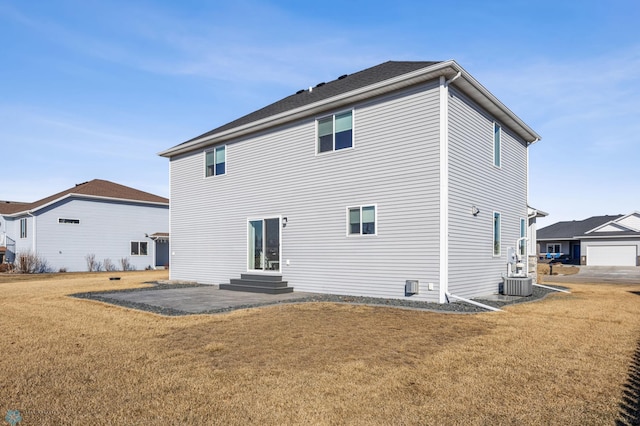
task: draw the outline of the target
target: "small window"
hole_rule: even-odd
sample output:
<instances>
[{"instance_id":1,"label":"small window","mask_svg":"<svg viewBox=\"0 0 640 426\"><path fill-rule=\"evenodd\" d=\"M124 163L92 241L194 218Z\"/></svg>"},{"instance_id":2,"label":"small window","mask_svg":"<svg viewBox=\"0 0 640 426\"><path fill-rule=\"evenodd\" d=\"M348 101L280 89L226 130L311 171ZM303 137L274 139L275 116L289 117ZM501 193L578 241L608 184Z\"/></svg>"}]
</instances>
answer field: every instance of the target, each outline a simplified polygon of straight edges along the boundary
<instances>
[{"instance_id":1,"label":"small window","mask_svg":"<svg viewBox=\"0 0 640 426\"><path fill-rule=\"evenodd\" d=\"M501 167L501 126L494 122L494 142L493 146L494 166Z\"/></svg>"},{"instance_id":2,"label":"small window","mask_svg":"<svg viewBox=\"0 0 640 426\"><path fill-rule=\"evenodd\" d=\"M562 253L561 252L561 244L547 244L547 253L558 254Z\"/></svg>"},{"instance_id":3,"label":"small window","mask_svg":"<svg viewBox=\"0 0 640 426\"><path fill-rule=\"evenodd\" d=\"M353 111L346 112L322 118L317 120L317 132L318 136L317 147L317 152L321 153L340 150L353 147Z\"/></svg>"},{"instance_id":4,"label":"small window","mask_svg":"<svg viewBox=\"0 0 640 426\"><path fill-rule=\"evenodd\" d=\"M501 214L497 212L494 212L493 217L493 256L499 256L501 252Z\"/></svg>"},{"instance_id":5,"label":"small window","mask_svg":"<svg viewBox=\"0 0 640 426\"><path fill-rule=\"evenodd\" d=\"M520 220L520 238L525 238L526 236L526 221L523 217ZM519 246L520 251L520 255L524 256L526 253L526 239L525 241L524 239L520 241L520 248Z\"/></svg>"},{"instance_id":6,"label":"small window","mask_svg":"<svg viewBox=\"0 0 640 426\"><path fill-rule=\"evenodd\" d=\"M226 146L221 146L205 152L206 173L206 177L212 176L223 175L226 173Z\"/></svg>"},{"instance_id":7,"label":"small window","mask_svg":"<svg viewBox=\"0 0 640 426\"><path fill-rule=\"evenodd\" d=\"M58 220L59 224L80 224L80 220L78 219L59 218Z\"/></svg>"},{"instance_id":8,"label":"small window","mask_svg":"<svg viewBox=\"0 0 640 426\"><path fill-rule=\"evenodd\" d=\"M131 244L131 255L134 256L146 256L148 253L148 243L146 242L142 242L132 241Z\"/></svg>"},{"instance_id":9,"label":"small window","mask_svg":"<svg viewBox=\"0 0 640 426\"><path fill-rule=\"evenodd\" d=\"M354 207L348 208L348 235L376 235L376 210L375 206L363 206L361 207Z\"/></svg>"},{"instance_id":10,"label":"small window","mask_svg":"<svg viewBox=\"0 0 640 426\"><path fill-rule=\"evenodd\" d=\"M27 218L24 218L20 220L20 238L27 238Z\"/></svg>"}]
</instances>

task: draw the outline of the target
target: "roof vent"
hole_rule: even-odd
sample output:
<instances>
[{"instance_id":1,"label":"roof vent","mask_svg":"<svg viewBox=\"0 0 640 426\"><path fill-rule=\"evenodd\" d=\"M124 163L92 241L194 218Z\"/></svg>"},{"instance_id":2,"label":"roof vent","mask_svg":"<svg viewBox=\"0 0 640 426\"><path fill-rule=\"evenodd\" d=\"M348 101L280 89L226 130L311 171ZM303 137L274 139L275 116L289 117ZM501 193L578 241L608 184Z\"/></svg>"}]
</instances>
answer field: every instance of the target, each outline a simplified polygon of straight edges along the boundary
<instances>
[{"instance_id":1,"label":"roof vent","mask_svg":"<svg viewBox=\"0 0 640 426\"><path fill-rule=\"evenodd\" d=\"M343 74L345 75L340 75L342 76L338 77L338 80L341 80L347 77L349 75L347 74Z\"/></svg>"},{"instance_id":2,"label":"roof vent","mask_svg":"<svg viewBox=\"0 0 640 426\"><path fill-rule=\"evenodd\" d=\"M317 88L325 85L327 83L323 82L320 82L322 83L318 83L315 87Z\"/></svg>"},{"instance_id":3,"label":"roof vent","mask_svg":"<svg viewBox=\"0 0 640 426\"><path fill-rule=\"evenodd\" d=\"M306 90L302 89L298 91L297 90L296 94L300 94L304 92Z\"/></svg>"},{"instance_id":4,"label":"roof vent","mask_svg":"<svg viewBox=\"0 0 640 426\"><path fill-rule=\"evenodd\" d=\"M83 182L75 185L77 187L88 183L88 180L87 182Z\"/></svg>"}]
</instances>

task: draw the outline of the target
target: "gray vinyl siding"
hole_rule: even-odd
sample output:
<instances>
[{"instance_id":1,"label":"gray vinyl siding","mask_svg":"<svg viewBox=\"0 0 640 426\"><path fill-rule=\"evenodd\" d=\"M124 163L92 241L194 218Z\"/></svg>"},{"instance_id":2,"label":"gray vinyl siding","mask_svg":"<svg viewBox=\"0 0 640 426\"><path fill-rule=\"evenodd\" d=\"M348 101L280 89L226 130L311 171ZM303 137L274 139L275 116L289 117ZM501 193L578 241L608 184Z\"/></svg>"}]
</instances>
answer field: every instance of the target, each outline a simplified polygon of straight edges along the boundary
<instances>
[{"instance_id":1,"label":"gray vinyl siding","mask_svg":"<svg viewBox=\"0 0 640 426\"><path fill-rule=\"evenodd\" d=\"M138 270L154 265L154 256L153 241L145 236L157 232L168 232L168 207L125 202L72 199L67 199L37 212L37 253L45 259L54 271L65 268L69 271L87 271L86 256L95 253L96 261L103 262L107 257L120 269L120 259L125 258ZM147 256L132 256L130 250L130 241L148 242L148 252ZM79 219L81 224L59 224L58 218Z\"/></svg>"},{"instance_id":2,"label":"gray vinyl siding","mask_svg":"<svg viewBox=\"0 0 640 426\"><path fill-rule=\"evenodd\" d=\"M495 167L493 161L493 119L457 90L450 88L449 107L449 292L464 297L497 292L502 275L506 270L507 247L516 247L516 242L520 235L520 218L527 218L527 174L526 143L517 137L502 122L502 155L501 168ZM493 211L501 213L501 256L493 256ZM471 214L472 205L481 211L476 217Z\"/></svg>"},{"instance_id":3,"label":"gray vinyl siding","mask_svg":"<svg viewBox=\"0 0 640 426\"><path fill-rule=\"evenodd\" d=\"M354 148L316 155L315 116L260 134L227 143L226 175L204 178L204 150L173 157L170 162L171 184L171 278L214 284L225 283L247 271L247 218L286 216L288 223L282 231L281 275L296 291L327 292L338 294L404 298L405 279L419 279L422 291L413 299L438 300L439 270L439 102L437 85L432 83L354 106ZM347 207L377 205L377 236L347 236ZM428 282L434 283L434 291L426 291Z\"/></svg>"}]
</instances>

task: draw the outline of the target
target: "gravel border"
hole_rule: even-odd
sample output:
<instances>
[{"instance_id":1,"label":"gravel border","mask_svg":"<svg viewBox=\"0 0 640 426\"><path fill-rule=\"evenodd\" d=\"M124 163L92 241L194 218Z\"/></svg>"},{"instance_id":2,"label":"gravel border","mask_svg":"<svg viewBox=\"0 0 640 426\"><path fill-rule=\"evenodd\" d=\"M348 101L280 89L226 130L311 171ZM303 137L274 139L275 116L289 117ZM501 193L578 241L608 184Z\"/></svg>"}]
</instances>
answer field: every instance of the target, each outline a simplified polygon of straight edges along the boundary
<instances>
[{"instance_id":1,"label":"gravel border","mask_svg":"<svg viewBox=\"0 0 640 426\"><path fill-rule=\"evenodd\" d=\"M151 287L72 294L71 297L94 300L133 309L169 316L177 316L211 314L227 312L235 310L290 303L321 302L326 302L380 306L433 311L443 313L451 313L464 314L488 312L488 310L479 306L459 301L444 304L403 299L388 299L369 297L335 295L331 294L319 294L304 298L264 303L241 305L204 311L195 313L146 304L121 300L110 297L107 294L195 287L205 286L202 284L173 284L154 282L145 282L152 285ZM505 306L522 303L526 303L541 300L554 291L546 288L534 286L532 296L516 298L512 300L487 300L478 298L472 300L497 308L501 308ZM566 289L566 287L556 285L552 286L559 289Z\"/></svg>"}]
</instances>

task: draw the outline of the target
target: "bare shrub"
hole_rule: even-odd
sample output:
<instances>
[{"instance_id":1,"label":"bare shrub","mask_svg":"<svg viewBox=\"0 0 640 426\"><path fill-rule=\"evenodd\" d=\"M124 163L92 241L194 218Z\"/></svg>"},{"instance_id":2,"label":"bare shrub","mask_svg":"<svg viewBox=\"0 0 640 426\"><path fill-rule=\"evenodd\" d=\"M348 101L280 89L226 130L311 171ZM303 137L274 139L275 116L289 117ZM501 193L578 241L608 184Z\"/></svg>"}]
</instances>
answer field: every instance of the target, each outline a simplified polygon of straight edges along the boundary
<instances>
[{"instance_id":1,"label":"bare shrub","mask_svg":"<svg viewBox=\"0 0 640 426\"><path fill-rule=\"evenodd\" d=\"M88 272L92 272L96 271L97 263L95 254L91 253L92 254L87 254L85 257Z\"/></svg>"},{"instance_id":2,"label":"bare shrub","mask_svg":"<svg viewBox=\"0 0 640 426\"><path fill-rule=\"evenodd\" d=\"M44 273L51 272L51 268L46 260L37 254L31 251L27 251L18 253L16 257L16 265L17 272L25 274L38 273Z\"/></svg>"},{"instance_id":3,"label":"bare shrub","mask_svg":"<svg viewBox=\"0 0 640 426\"><path fill-rule=\"evenodd\" d=\"M120 263L121 265L122 271L131 271L135 270L135 266L132 265L128 257L124 257L120 259Z\"/></svg>"},{"instance_id":4,"label":"bare shrub","mask_svg":"<svg viewBox=\"0 0 640 426\"><path fill-rule=\"evenodd\" d=\"M103 262L104 270L108 272L113 272L117 270L117 268L110 258L106 258Z\"/></svg>"},{"instance_id":5,"label":"bare shrub","mask_svg":"<svg viewBox=\"0 0 640 426\"><path fill-rule=\"evenodd\" d=\"M61 273L65 273L67 272L67 268L65 267L61 267L58 272Z\"/></svg>"}]
</instances>

